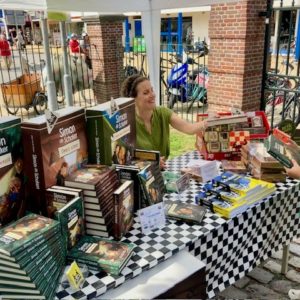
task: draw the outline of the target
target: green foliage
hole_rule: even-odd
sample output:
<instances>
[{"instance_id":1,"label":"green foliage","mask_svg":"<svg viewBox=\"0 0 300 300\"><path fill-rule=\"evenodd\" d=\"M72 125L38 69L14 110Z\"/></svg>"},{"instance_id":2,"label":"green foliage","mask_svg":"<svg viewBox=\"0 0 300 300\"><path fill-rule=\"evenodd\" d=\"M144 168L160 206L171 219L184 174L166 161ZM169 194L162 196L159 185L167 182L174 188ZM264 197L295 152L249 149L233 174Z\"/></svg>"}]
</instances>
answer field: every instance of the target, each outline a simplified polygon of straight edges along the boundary
<instances>
[{"instance_id":1,"label":"green foliage","mask_svg":"<svg viewBox=\"0 0 300 300\"><path fill-rule=\"evenodd\" d=\"M171 128L170 133L170 154L169 158L173 158L174 157L196 149L195 147L196 135L189 135L185 134Z\"/></svg>"}]
</instances>

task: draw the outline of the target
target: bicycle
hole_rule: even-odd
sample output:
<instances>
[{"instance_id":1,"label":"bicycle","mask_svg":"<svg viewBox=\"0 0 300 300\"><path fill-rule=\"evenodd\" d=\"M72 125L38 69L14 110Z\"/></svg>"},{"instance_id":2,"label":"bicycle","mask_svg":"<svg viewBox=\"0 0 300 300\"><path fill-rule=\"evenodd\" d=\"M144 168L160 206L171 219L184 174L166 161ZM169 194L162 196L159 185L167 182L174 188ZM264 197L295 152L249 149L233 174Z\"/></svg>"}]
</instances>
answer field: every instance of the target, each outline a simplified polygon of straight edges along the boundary
<instances>
[{"instance_id":1,"label":"bicycle","mask_svg":"<svg viewBox=\"0 0 300 300\"><path fill-rule=\"evenodd\" d=\"M139 69L135 66L131 64L126 64L126 66L124 68L124 72L125 78L126 78L133 75L138 74L145 77L149 77L148 76L144 68L144 66L146 54L142 53L141 56L142 57L141 60L140 68ZM134 63L134 57L128 57L129 61L133 61ZM137 59L138 61L138 53L134 53L135 56L137 56ZM139 62L137 61L137 65Z\"/></svg>"}]
</instances>

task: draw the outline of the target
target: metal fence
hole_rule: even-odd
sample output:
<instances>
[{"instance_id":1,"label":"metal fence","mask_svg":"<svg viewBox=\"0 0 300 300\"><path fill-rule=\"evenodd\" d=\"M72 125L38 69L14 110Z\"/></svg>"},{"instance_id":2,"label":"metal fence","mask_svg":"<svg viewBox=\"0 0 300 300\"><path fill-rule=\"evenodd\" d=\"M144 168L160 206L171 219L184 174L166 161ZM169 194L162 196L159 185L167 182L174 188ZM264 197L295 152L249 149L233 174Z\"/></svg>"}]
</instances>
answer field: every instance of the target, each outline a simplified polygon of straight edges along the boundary
<instances>
[{"instance_id":1,"label":"metal fence","mask_svg":"<svg viewBox=\"0 0 300 300\"><path fill-rule=\"evenodd\" d=\"M265 79L263 83L262 109L265 109L267 116L272 127L281 127L288 123L296 128L300 122L300 104L299 100L300 92L300 80L299 73L300 67L299 60L300 42L298 46L296 36L299 31L296 27L297 21L297 9L292 1L290 7L284 7L284 1L280 1L280 6L274 9L270 7L269 15L273 16L274 28L270 28L269 37L272 35L276 38L270 43L270 37L266 45L268 51L265 60L267 64ZM285 121L290 119L292 122Z\"/></svg>"},{"instance_id":2,"label":"metal fence","mask_svg":"<svg viewBox=\"0 0 300 300\"><path fill-rule=\"evenodd\" d=\"M6 61L3 57L0 64L0 78L1 88L0 101L1 99L0 112L1 116L9 114L20 116L23 119L32 117L43 113L47 103L46 75L45 68L45 59L44 50L41 45L27 45L19 48L16 44L11 47L11 57L10 61ZM86 107L95 105L92 87L93 86L92 73L86 64L82 56L73 56L68 54L73 93L74 105ZM53 44L50 49L53 75L57 93L57 101L60 109L65 106L64 90L62 85L64 73L63 68L63 63L62 48Z\"/></svg>"}]
</instances>

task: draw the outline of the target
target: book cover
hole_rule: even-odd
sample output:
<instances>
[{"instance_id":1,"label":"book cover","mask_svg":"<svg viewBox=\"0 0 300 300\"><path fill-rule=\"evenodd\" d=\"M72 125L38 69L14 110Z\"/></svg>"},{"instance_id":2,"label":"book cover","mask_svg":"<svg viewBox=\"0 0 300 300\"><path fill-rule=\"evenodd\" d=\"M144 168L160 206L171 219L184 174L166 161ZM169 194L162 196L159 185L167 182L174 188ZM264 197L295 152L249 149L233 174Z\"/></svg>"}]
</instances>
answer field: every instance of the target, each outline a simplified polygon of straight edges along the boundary
<instances>
[{"instance_id":1,"label":"book cover","mask_svg":"<svg viewBox=\"0 0 300 300\"><path fill-rule=\"evenodd\" d=\"M114 167L103 165L99 165L92 167L93 166L83 168L74 172L66 177L65 181L65 185L69 187L73 187L92 190L97 190L97 188L101 183L101 181L105 179L108 176L113 176L115 169Z\"/></svg>"},{"instance_id":2,"label":"book cover","mask_svg":"<svg viewBox=\"0 0 300 300\"><path fill-rule=\"evenodd\" d=\"M59 221L61 225L61 229L65 244L67 249L70 249L76 245L76 244L84 234L84 214L83 201L81 197L76 197L55 213L55 218Z\"/></svg>"},{"instance_id":3,"label":"book cover","mask_svg":"<svg viewBox=\"0 0 300 300\"><path fill-rule=\"evenodd\" d=\"M181 201L169 201L165 203L165 209L167 216L173 219L180 220L184 221L188 223L201 223L206 213L206 209L203 207L192 204L180 202Z\"/></svg>"},{"instance_id":4,"label":"book cover","mask_svg":"<svg viewBox=\"0 0 300 300\"><path fill-rule=\"evenodd\" d=\"M114 238L119 240L129 231L133 224L134 218L134 200L133 185L133 181L126 181L113 193L114 199L114 217L115 215L114 224Z\"/></svg>"},{"instance_id":5,"label":"book cover","mask_svg":"<svg viewBox=\"0 0 300 300\"><path fill-rule=\"evenodd\" d=\"M157 162L158 165L160 162L160 153L159 151L151 150L138 149L134 149L134 153L133 158L135 160L148 161L152 161Z\"/></svg>"},{"instance_id":6,"label":"book cover","mask_svg":"<svg viewBox=\"0 0 300 300\"><path fill-rule=\"evenodd\" d=\"M46 215L46 204L44 200L44 190L54 185L64 185L64 180L67 175L80 168L83 163L87 161L87 144L85 115L84 108L67 107L56 111L59 117L50 134L48 134L46 119L44 115L24 121L21 124L23 144L28 146L24 148L24 155L26 159L24 162L24 171L28 179L28 184L32 194L32 198L37 202L31 203L29 210Z\"/></svg>"},{"instance_id":7,"label":"book cover","mask_svg":"<svg viewBox=\"0 0 300 300\"><path fill-rule=\"evenodd\" d=\"M59 226L59 223L55 220L34 214L29 214L0 230L0 252L8 256L14 256L18 251L22 251L26 247L27 247L31 244L36 242L41 239L47 239L47 233L50 234L51 230L55 230L55 227Z\"/></svg>"},{"instance_id":8,"label":"book cover","mask_svg":"<svg viewBox=\"0 0 300 300\"><path fill-rule=\"evenodd\" d=\"M248 121L248 119L246 115L231 115L227 116L222 116L219 118L210 118L206 119L207 125L209 127L223 125L230 124L243 123L247 123Z\"/></svg>"},{"instance_id":9,"label":"book cover","mask_svg":"<svg viewBox=\"0 0 300 300\"><path fill-rule=\"evenodd\" d=\"M54 218L54 215L57 210L59 210L65 206L65 205L76 197L82 197L83 192L70 191L62 189L48 188L45 193L46 204L47 212L47 217L52 218Z\"/></svg>"},{"instance_id":10,"label":"book cover","mask_svg":"<svg viewBox=\"0 0 300 300\"><path fill-rule=\"evenodd\" d=\"M21 135L21 119L18 117L9 116L9 117L0 117L0 227L7 224L12 221L16 220L24 215L25 207L25 193L24 189L25 181L23 166L24 162L23 157L23 151Z\"/></svg>"},{"instance_id":11,"label":"book cover","mask_svg":"<svg viewBox=\"0 0 300 300\"><path fill-rule=\"evenodd\" d=\"M129 164L131 160L136 143L135 103L134 99L130 98L120 98L113 100L117 108L115 111L111 107L111 101L106 102L90 108L86 108L87 128L87 132L89 147L89 162L93 163L111 165L112 163L119 164Z\"/></svg>"},{"instance_id":12,"label":"book cover","mask_svg":"<svg viewBox=\"0 0 300 300\"><path fill-rule=\"evenodd\" d=\"M118 275L125 266L130 258L133 252L135 246L133 244L121 242L89 236L84 236L76 246L69 252L68 257L72 259L80 258L89 261L97 262L99 266L109 273L113 275Z\"/></svg>"},{"instance_id":13,"label":"book cover","mask_svg":"<svg viewBox=\"0 0 300 300\"><path fill-rule=\"evenodd\" d=\"M138 175L143 193L144 202L142 204L143 207L158 203L163 201L163 196L165 192L165 187L163 177L158 165L155 163L151 163L151 164L147 166L138 173Z\"/></svg>"}]
</instances>

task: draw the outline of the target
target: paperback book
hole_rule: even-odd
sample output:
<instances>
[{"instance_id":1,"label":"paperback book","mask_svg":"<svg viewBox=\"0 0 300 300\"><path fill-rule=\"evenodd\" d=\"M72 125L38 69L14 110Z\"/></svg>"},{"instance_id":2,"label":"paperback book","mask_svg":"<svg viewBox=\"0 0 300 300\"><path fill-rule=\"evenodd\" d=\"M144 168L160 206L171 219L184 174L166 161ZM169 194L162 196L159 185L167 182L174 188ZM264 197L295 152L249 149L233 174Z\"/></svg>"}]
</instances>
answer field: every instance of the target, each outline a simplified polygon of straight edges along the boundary
<instances>
[{"instance_id":1,"label":"paperback book","mask_svg":"<svg viewBox=\"0 0 300 300\"><path fill-rule=\"evenodd\" d=\"M24 155L26 159L24 162L24 171L28 179L28 184L31 191L32 199L36 201L31 203L29 210L46 215L46 204L44 198L44 190L54 185L64 185L65 178L71 173L80 168L87 160L87 144L85 114L84 109L72 107L62 109L55 111L59 117L50 134L48 134L46 118L44 115L24 121L21 124L23 144L28 146L24 148Z\"/></svg>"},{"instance_id":2,"label":"paperback book","mask_svg":"<svg viewBox=\"0 0 300 300\"><path fill-rule=\"evenodd\" d=\"M18 117L9 116L9 117L0 117L0 227L23 216L25 209L24 177L23 164L23 150L21 136L21 119Z\"/></svg>"},{"instance_id":3,"label":"paperback book","mask_svg":"<svg viewBox=\"0 0 300 300\"><path fill-rule=\"evenodd\" d=\"M122 270L126 265L132 255L135 246L133 244L121 242L100 238L89 236L84 236L80 241L68 254L68 258L73 260L80 259L88 264L93 264L97 265L108 273L115 275L119 275Z\"/></svg>"},{"instance_id":4,"label":"paperback book","mask_svg":"<svg viewBox=\"0 0 300 300\"><path fill-rule=\"evenodd\" d=\"M86 109L87 127L89 150L89 162L91 163L111 165L112 163L117 164L129 164L132 158L134 149L136 144L135 105L134 99L130 98L119 98L97 105L97 106Z\"/></svg>"}]
</instances>

